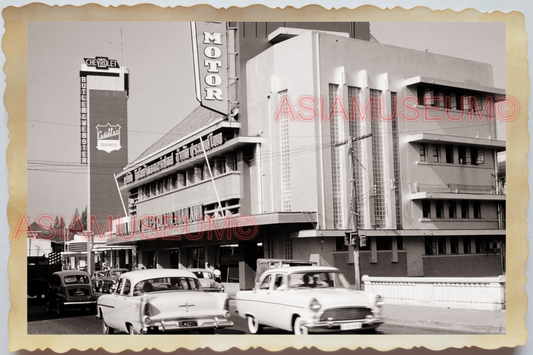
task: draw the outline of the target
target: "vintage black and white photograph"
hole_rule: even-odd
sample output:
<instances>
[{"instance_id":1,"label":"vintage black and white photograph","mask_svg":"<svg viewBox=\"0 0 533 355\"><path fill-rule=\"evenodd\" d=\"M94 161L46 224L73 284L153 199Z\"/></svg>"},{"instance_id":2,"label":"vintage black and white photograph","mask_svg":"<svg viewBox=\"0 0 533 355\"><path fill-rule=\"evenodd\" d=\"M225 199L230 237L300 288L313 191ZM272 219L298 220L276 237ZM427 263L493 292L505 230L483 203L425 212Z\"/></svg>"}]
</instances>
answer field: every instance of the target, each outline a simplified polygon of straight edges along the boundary
<instances>
[{"instance_id":1,"label":"vintage black and white photograph","mask_svg":"<svg viewBox=\"0 0 533 355\"><path fill-rule=\"evenodd\" d=\"M282 335L285 343L312 344L333 335L340 346L356 346L392 335L449 335L461 340L476 335L507 335L506 124L518 119L520 103L506 92L506 22L395 22L357 21L303 22L155 21L151 22L39 21L27 23L27 213L18 224L26 226L26 335L62 336L91 335L110 343L118 335L136 335L133 341L179 339L231 339L236 343ZM25 232L18 226L13 241Z\"/></svg>"}]
</instances>

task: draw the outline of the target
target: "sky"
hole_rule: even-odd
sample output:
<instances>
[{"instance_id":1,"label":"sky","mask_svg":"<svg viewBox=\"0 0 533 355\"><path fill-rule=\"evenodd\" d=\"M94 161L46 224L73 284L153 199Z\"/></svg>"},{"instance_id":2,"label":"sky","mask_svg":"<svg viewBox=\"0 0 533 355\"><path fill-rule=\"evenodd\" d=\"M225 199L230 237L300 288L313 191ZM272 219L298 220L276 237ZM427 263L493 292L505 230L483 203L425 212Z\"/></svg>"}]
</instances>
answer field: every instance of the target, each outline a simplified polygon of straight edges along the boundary
<instances>
[{"instance_id":1,"label":"sky","mask_svg":"<svg viewBox=\"0 0 533 355\"><path fill-rule=\"evenodd\" d=\"M28 25L28 215L31 223L41 214L64 215L69 222L76 208L81 212L87 204L87 168L79 163L80 157L79 72L84 58L102 56L117 59L120 65L128 67L130 72L130 93L128 104L129 162L133 160L197 107L194 91L191 38L188 23L178 22L56 22L36 22ZM505 25L500 23L399 23L371 22L371 33L381 43L490 63L494 70L494 87L505 88Z\"/></svg>"}]
</instances>

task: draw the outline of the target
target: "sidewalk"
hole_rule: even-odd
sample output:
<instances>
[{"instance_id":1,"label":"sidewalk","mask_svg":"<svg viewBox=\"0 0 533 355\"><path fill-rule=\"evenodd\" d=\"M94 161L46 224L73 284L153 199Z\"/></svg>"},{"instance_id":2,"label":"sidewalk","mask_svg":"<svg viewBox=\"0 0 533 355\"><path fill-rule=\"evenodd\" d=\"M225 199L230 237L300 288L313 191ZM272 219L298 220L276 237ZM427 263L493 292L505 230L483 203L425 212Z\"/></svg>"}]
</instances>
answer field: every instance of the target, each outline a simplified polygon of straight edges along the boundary
<instances>
[{"instance_id":1,"label":"sidewalk","mask_svg":"<svg viewBox=\"0 0 533 355\"><path fill-rule=\"evenodd\" d=\"M383 307L383 315L386 324L390 324L423 327L456 330L463 330L467 333L480 333L505 334L506 326L506 311L487 311L460 309L455 309L436 307L407 305L385 304Z\"/></svg>"}]
</instances>

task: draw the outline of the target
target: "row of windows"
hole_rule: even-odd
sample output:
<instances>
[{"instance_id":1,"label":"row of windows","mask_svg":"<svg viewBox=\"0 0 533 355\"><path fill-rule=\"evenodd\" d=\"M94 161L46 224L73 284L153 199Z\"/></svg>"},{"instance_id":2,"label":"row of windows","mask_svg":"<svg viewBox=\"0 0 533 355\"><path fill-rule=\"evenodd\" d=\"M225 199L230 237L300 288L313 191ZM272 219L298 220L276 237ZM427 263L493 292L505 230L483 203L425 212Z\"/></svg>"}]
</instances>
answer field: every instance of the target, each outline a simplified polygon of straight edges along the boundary
<instances>
[{"instance_id":1,"label":"row of windows","mask_svg":"<svg viewBox=\"0 0 533 355\"><path fill-rule=\"evenodd\" d=\"M433 212L432 207L431 200L422 200L422 210L423 218L434 218L441 219L445 218L452 219L458 219L456 218L466 219L470 219L470 201L466 200L457 201L455 200L435 200ZM481 201L471 201L473 206L472 211L472 217L475 219L481 219Z\"/></svg>"},{"instance_id":2,"label":"row of windows","mask_svg":"<svg viewBox=\"0 0 533 355\"><path fill-rule=\"evenodd\" d=\"M372 240L375 239L376 241L376 250L381 250L385 251L388 250L392 250L393 237L389 236L385 236L381 237L368 237L366 242L366 246L361 246L359 250L364 250L371 251ZM336 237L336 251L347 251L349 247L345 245L345 237ZM404 250L403 243L403 238L400 236L396 236L396 244L397 250Z\"/></svg>"},{"instance_id":3,"label":"row of windows","mask_svg":"<svg viewBox=\"0 0 533 355\"><path fill-rule=\"evenodd\" d=\"M453 236L449 237L424 237L425 247L425 255L440 255L463 254L490 253L496 253L501 252L501 246L499 242L489 240L485 237L477 236Z\"/></svg>"},{"instance_id":4,"label":"row of windows","mask_svg":"<svg viewBox=\"0 0 533 355\"><path fill-rule=\"evenodd\" d=\"M456 146L449 144L445 145L435 144L419 143L419 148L420 162L439 163L455 164L456 163L464 165L468 164L475 165L485 164L485 155L483 147L463 146Z\"/></svg>"},{"instance_id":5,"label":"row of windows","mask_svg":"<svg viewBox=\"0 0 533 355\"><path fill-rule=\"evenodd\" d=\"M138 188L138 200L141 201L175 190L198 183L202 181L210 179L209 169L206 162L202 165L197 165L189 169L177 172L160 178ZM214 177L233 171L238 171L237 164L237 160L235 155L227 155L227 156L209 160L211 171Z\"/></svg>"},{"instance_id":6,"label":"row of windows","mask_svg":"<svg viewBox=\"0 0 533 355\"><path fill-rule=\"evenodd\" d=\"M463 93L451 91L435 89L431 88L417 87L418 104L424 106L465 111L483 111L482 102L483 99L481 94L470 92ZM486 100L487 102L489 96L487 96ZM490 96L490 97L492 101L492 96Z\"/></svg>"}]
</instances>

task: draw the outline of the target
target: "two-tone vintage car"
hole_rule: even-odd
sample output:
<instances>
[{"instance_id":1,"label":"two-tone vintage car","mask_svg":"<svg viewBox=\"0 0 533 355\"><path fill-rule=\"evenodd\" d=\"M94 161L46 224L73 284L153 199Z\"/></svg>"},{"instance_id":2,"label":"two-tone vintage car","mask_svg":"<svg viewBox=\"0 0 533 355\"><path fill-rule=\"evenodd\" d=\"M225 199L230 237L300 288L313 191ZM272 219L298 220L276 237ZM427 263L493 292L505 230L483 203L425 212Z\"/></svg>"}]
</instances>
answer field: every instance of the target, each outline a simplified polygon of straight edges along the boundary
<instances>
[{"instance_id":1,"label":"two-tone vintage car","mask_svg":"<svg viewBox=\"0 0 533 355\"><path fill-rule=\"evenodd\" d=\"M82 310L87 309L94 314L96 313L96 305L97 301L91 283L88 272L71 270L73 271L58 271L52 274L49 280L48 288L46 296L46 304L48 312L52 313L54 308L58 315L62 314L64 310L77 308Z\"/></svg>"},{"instance_id":2,"label":"two-tone vintage car","mask_svg":"<svg viewBox=\"0 0 533 355\"><path fill-rule=\"evenodd\" d=\"M233 326L233 322L227 319L230 317L228 295L224 293L208 293L203 291L201 284L197 277L189 271L176 269L146 269L121 274L114 293L101 295L98 299L97 317L101 318L104 334L112 334L115 330L132 334L139 334L169 332L198 331L200 333L212 334L217 329Z\"/></svg>"},{"instance_id":3,"label":"two-tone vintage car","mask_svg":"<svg viewBox=\"0 0 533 355\"><path fill-rule=\"evenodd\" d=\"M107 293L111 292L116 285L120 276L124 273L130 271L126 268L111 268L113 269L106 270L104 275L99 277L99 278L96 282L95 290L102 293L108 292Z\"/></svg>"},{"instance_id":4,"label":"two-tone vintage car","mask_svg":"<svg viewBox=\"0 0 533 355\"><path fill-rule=\"evenodd\" d=\"M332 267L308 266L299 266L270 269L264 272L258 284L253 290L236 292L236 308L239 315L248 320L249 331L253 334L260 333L264 326L269 326L293 332L297 334L306 334L310 332L342 332L349 331L374 330L383 322L381 308L383 303L380 296L367 292L354 290L339 270Z\"/></svg>"},{"instance_id":5,"label":"two-tone vintage car","mask_svg":"<svg viewBox=\"0 0 533 355\"><path fill-rule=\"evenodd\" d=\"M199 280L201 284L204 291L207 292L225 292L225 287L220 282L216 282L215 279L214 274L211 270L207 269L197 268L191 268L187 270L193 273Z\"/></svg>"}]
</instances>

